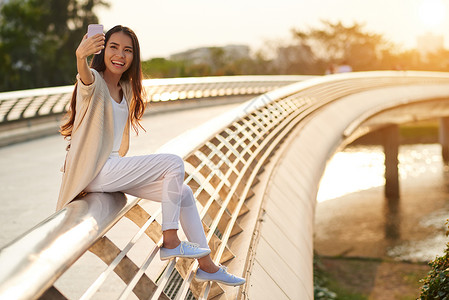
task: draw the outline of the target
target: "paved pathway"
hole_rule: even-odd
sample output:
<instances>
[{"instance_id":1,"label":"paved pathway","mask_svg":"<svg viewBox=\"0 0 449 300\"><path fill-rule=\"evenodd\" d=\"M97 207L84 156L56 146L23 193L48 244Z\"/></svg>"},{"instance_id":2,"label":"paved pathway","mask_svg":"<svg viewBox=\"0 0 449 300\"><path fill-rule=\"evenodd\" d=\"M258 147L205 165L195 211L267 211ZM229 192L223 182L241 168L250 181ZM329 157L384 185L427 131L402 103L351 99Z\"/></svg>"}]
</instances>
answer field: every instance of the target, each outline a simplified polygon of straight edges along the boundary
<instances>
[{"instance_id":1,"label":"paved pathway","mask_svg":"<svg viewBox=\"0 0 449 300\"><path fill-rule=\"evenodd\" d=\"M66 143L61 136L56 135L0 148L0 248L5 244L51 215L54 211L58 195L61 178L60 168L64 160ZM213 117L238 105L239 104L231 104L154 114L146 116L143 121L143 125L147 131L131 137L131 146L128 155L139 155L152 153L162 145L180 134L205 122Z\"/></svg>"}]
</instances>

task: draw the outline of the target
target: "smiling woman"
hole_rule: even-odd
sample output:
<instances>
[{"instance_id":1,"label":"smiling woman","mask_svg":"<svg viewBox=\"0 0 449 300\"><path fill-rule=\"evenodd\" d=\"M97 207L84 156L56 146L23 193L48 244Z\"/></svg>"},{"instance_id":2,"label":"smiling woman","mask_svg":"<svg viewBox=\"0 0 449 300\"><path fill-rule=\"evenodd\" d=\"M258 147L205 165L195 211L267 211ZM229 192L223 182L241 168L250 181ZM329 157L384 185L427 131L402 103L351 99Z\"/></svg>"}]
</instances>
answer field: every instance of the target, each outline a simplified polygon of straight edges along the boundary
<instances>
[{"instance_id":1,"label":"smiling woman","mask_svg":"<svg viewBox=\"0 0 449 300\"><path fill-rule=\"evenodd\" d=\"M435 29L435 27L441 25L446 15L447 8L445 4L442 0L422 0L419 9L419 16L422 23L428 30Z\"/></svg>"},{"instance_id":2,"label":"smiling woman","mask_svg":"<svg viewBox=\"0 0 449 300\"><path fill-rule=\"evenodd\" d=\"M129 147L129 136L130 126L139 127L144 110L140 48L136 34L128 27L117 25L105 33L99 33L89 37L86 33L76 51L78 74L68 114L68 119L61 127L61 133L69 141L66 158L63 169L63 177L57 206L58 210L64 208L69 202L88 193L108 193L121 192L143 199L161 202L163 243L159 250L161 260L168 260L177 257L197 259L199 267L196 271L196 281L217 281L226 285L237 286L245 283L245 279L229 273L221 266L216 265L210 254L211 253L192 190L184 183L185 169L182 158L173 154L163 153L125 157ZM180 223L189 241L180 241L177 233ZM91 55L94 56L89 67L86 59Z\"/></svg>"}]
</instances>

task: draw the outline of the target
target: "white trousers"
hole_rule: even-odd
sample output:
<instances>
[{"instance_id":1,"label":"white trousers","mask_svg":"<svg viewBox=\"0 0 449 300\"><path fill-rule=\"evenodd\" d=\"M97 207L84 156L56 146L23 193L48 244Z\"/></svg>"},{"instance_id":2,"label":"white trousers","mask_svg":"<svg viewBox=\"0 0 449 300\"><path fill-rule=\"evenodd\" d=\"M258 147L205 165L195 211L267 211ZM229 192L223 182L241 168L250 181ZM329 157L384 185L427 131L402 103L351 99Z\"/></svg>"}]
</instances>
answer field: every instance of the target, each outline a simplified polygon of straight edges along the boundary
<instances>
[{"instance_id":1,"label":"white trousers","mask_svg":"<svg viewBox=\"0 0 449 300\"><path fill-rule=\"evenodd\" d=\"M207 242L201 221L192 191L188 186L183 183L184 179L184 162L179 156L171 154L152 154L150 155L128 157L110 156L100 172L86 188L85 192L123 192L141 198L154 201L161 202L162 208L162 231L179 228L179 221L189 241L200 244L200 247L209 248Z\"/></svg>"}]
</instances>

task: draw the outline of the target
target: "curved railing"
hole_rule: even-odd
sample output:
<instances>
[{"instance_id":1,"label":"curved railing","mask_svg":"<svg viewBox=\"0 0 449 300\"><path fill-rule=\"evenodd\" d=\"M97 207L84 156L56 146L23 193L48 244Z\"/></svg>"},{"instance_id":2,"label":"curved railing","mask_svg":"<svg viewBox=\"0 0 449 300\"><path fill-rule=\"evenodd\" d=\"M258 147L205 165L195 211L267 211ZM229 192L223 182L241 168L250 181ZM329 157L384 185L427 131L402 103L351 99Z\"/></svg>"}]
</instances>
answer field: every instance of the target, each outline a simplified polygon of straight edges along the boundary
<instances>
[{"instance_id":1,"label":"curved railing","mask_svg":"<svg viewBox=\"0 0 449 300\"><path fill-rule=\"evenodd\" d=\"M261 94L270 90L298 81L310 78L310 76L219 76L215 77L182 78L160 79L149 79L142 81L147 93L147 99L152 102L163 102L190 99L242 95ZM0 124L17 121L41 117L62 114L68 109L73 89L73 85L69 86L46 88L0 93Z\"/></svg>"},{"instance_id":2,"label":"curved railing","mask_svg":"<svg viewBox=\"0 0 449 300\"><path fill-rule=\"evenodd\" d=\"M252 261L257 248L257 231L263 197L254 194L258 181L269 161L293 130L301 130L326 108L345 98L369 92L388 91L395 94L396 100L388 103L379 103L369 108L373 115L388 107L406 105L411 102L449 98L449 75L444 73L406 72L367 72L317 78L290 85L259 96L166 144L159 152L173 152L184 158L186 172L185 181L192 189L198 202L198 206L214 261L228 265L230 271L250 278ZM225 292L228 298L245 298L249 287L231 289L215 284L195 282L193 274L197 266L195 261L184 259L162 262L156 258L161 240L159 205L131 197L126 198L119 194L91 194L74 202L1 250L0 255L0 300L12 296L17 299L36 298L40 296L62 295L56 280L88 249L108 265L81 294L70 297L89 299L96 295L101 298L102 290L119 290L113 298L124 299L133 294L140 299L176 299L209 298ZM332 151L331 146L318 150L325 153L318 161L317 171L304 169L306 173L313 173L312 178L306 177L306 191L299 200L310 203L307 213L301 213L304 222L310 223L313 218L313 209L321 170ZM312 273L311 269L312 257L306 255L306 269L299 279L306 298L313 299ZM356 125L364 121L354 119L351 130L331 141L333 148L356 133ZM122 235L126 232L119 226L131 226L126 219L137 225L135 232L125 241ZM115 272L121 280L123 288L118 284L102 286ZM315 141L313 136L307 140L308 156L313 158ZM414 91L423 90L414 97L402 97L401 92L410 88ZM146 236L142 253L137 256L137 241ZM308 235L304 247L311 247L312 237ZM368 104L359 101L351 104L353 108ZM328 124L332 131L333 121L328 118L321 121ZM318 141L320 136L315 134Z\"/></svg>"},{"instance_id":3,"label":"curved railing","mask_svg":"<svg viewBox=\"0 0 449 300\"><path fill-rule=\"evenodd\" d=\"M147 101L153 106L146 112L157 112L183 108L196 107L200 105L211 105L227 103L238 101L242 102L250 97L291 83L311 78L311 76L262 76L227 76L184 78L156 79L143 80ZM69 107L73 86L46 88L0 93L0 147L14 143L57 133L63 115Z\"/></svg>"}]
</instances>

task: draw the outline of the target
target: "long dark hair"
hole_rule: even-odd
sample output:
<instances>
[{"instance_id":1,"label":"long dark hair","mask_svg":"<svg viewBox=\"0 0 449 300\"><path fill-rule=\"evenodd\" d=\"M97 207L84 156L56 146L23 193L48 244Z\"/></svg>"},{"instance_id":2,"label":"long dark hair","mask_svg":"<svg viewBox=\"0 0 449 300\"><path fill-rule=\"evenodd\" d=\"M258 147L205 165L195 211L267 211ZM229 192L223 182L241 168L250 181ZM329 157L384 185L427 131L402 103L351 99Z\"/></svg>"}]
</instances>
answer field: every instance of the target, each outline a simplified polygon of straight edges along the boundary
<instances>
[{"instance_id":1,"label":"long dark hair","mask_svg":"<svg viewBox=\"0 0 449 300\"><path fill-rule=\"evenodd\" d=\"M122 32L128 35L132 39L133 53L133 59L130 67L121 75L121 80L130 82L133 93L133 97L130 101L130 110L131 124L137 135L139 127L143 128L140 124L145 109L145 105L143 100L144 92L142 85L142 75L139 43L136 34L129 28L124 26L118 25L109 30L105 35L105 46L113 33ZM60 132L65 138L69 138L71 136L76 113L76 96L77 84L76 82L72 96L70 106L65 117L66 121L60 128ZM105 71L106 67L104 62L105 48L100 53L94 56L89 66L99 72Z\"/></svg>"}]
</instances>

